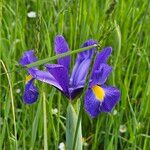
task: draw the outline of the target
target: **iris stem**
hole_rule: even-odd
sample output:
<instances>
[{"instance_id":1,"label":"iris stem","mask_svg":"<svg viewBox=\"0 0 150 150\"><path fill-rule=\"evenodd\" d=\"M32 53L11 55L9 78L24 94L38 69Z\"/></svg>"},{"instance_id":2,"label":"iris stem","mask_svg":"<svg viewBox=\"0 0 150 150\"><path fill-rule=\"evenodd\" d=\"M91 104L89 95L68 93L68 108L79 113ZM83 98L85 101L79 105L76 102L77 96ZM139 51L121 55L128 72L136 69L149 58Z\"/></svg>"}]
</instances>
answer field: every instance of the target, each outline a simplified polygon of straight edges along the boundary
<instances>
[{"instance_id":1,"label":"iris stem","mask_svg":"<svg viewBox=\"0 0 150 150\"><path fill-rule=\"evenodd\" d=\"M48 142L47 133L47 118L46 105L46 99L45 92L43 92L43 117L44 131L44 150L48 150L48 143L47 140Z\"/></svg>"},{"instance_id":2,"label":"iris stem","mask_svg":"<svg viewBox=\"0 0 150 150\"><path fill-rule=\"evenodd\" d=\"M86 47L81 48L76 50L69 51L65 53L60 54L53 56L52 57L37 61L33 63L26 65L27 68L30 68L36 66L42 65L49 62L50 61L65 57L73 54L81 52L94 48L98 46L99 45L95 44L94 45Z\"/></svg>"},{"instance_id":3,"label":"iris stem","mask_svg":"<svg viewBox=\"0 0 150 150\"><path fill-rule=\"evenodd\" d=\"M90 65L90 67L87 75L85 84L82 95L81 94L81 99L80 110L79 111L77 123L74 137L73 147L72 150L76 150L76 142L78 131L79 126L82 118L84 101L85 92L86 92L89 86L89 82L92 72L93 67L96 57L97 52L99 47L95 50L92 60L92 61Z\"/></svg>"}]
</instances>

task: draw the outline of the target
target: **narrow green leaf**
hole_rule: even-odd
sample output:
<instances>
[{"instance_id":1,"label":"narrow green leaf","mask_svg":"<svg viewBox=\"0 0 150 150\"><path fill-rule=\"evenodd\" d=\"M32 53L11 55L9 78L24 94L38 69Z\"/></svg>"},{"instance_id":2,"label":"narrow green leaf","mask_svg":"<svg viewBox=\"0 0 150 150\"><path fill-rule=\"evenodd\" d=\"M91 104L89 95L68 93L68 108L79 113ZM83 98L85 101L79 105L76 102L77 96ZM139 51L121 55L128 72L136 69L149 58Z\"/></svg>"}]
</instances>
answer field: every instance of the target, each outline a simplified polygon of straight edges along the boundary
<instances>
[{"instance_id":1,"label":"narrow green leaf","mask_svg":"<svg viewBox=\"0 0 150 150\"><path fill-rule=\"evenodd\" d=\"M67 108L67 112L66 123L66 142L67 148L68 150L72 150L73 149L74 137L76 128L77 120L78 117L71 103L70 102ZM75 149L80 150L82 150L82 135L81 124L80 124L78 129L78 133L77 136Z\"/></svg>"},{"instance_id":2,"label":"narrow green leaf","mask_svg":"<svg viewBox=\"0 0 150 150\"><path fill-rule=\"evenodd\" d=\"M36 139L38 129L39 121L40 114L41 110L41 101L38 105L38 106L34 120L32 126L31 140L31 149L35 148L34 147L34 146Z\"/></svg>"},{"instance_id":3,"label":"narrow green leaf","mask_svg":"<svg viewBox=\"0 0 150 150\"><path fill-rule=\"evenodd\" d=\"M94 45L86 47L81 48L76 50L68 51L68 52L53 56L52 57L37 61L28 65L26 65L27 68L31 68L32 67L41 65L49 62L50 61L65 57L66 56L81 52L91 49L95 47L97 47L97 46L95 43Z\"/></svg>"}]
</instances>

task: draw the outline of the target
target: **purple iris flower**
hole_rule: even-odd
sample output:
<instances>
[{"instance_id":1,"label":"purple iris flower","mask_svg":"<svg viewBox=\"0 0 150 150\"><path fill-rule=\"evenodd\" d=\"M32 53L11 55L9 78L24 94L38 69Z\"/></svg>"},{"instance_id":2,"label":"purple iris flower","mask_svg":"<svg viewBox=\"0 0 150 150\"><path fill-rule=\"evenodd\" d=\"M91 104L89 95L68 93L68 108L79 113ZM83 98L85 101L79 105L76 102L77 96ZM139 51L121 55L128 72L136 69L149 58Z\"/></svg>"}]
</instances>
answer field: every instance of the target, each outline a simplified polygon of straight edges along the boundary
<instances>
[{"instance_id":1,"label":"purple iris flower","mask_svg":"<svg viewBox=\"0 0 150 150\"><path fill-rule=\"evenodd\" d=\"M27 82L25 88L24 97L23 95L24 102L29 104L33 103L37 100L38 96L38 89L35 87L34 82L35 79L49 84L55 87L60 90L63 94L71 100L75 98L83 89L88 71L95 49L95 48L79 53L76 60L75 65L71 74L69 74L70 62L70 55L63 58L58 59L58 64L49 64L45 65L46 70L40 70L36 67L32 67L28 69L29 77L28 75ZM110 112L119 100L120 98L120 91L114 87L104 85L108 77L112 70L112 68L107 64L107 60L110 55L112 50L111 47L107 47L97 54L92 73L91 78L89 82L89 87L86 93L85 100L85 110L89 113L91 117L95 117L102 111L106 112ZM63 36L59 35L55 37L55 50L56 54L60 54L69 51L69 48L67 43ZM38 61L34 54L34 50L29 50L31 51L26 51L20 61L20 64L24 66L33 62ZM90 46L98 43L94 40L90 39L85 42L82 47Z\"/></svg>"},{"instance_id":2,"label":"purple iris flower","mask_svg":"<svg viewBox=\"0 0 150 150\"><path fill-rule=\"evenodd\" d=\"M28 69L29 76L27 76L25 90L23 98L24 102L30 104L34 103L37 100L38 96L38 90L35 86L34 83L35 79L49 84L57 88L58 89L66 96L71 100L73 99L80 93L84 86L84 84L88 70L95 48L92 49L78 54L76 62L73 70L71 75L69 75L70 61L70 56L67 56L63 58L58 59L58 64L49 64L45 65L46 69L47 70L40 70L36 67L32 67ZM67 43L63 36L59 35L57 37L56 35L54 46L56 54L60 54L69 51L69 48ZM35 55L34 50L30 50L25 52L20 60L20 65L25 66L38 60ZM97 43L97 42L91 39L85 42L81 47L85 47L93 45ZM70 81L69 79L70 76Z\"/></svg>"},{"instance_id":3,"label":"purple iris flower","mask_svg":"<svg viewBox=\"0 0 150 150\"><path fill-rule=\"evenodd\" d=\"M120 92L116 87L110 86L106 86L105 83L108 77L112 70L112 67L107 64L107 61L112 51L112 48L110 47L106 47L100 52L98 52L93 68L91 78L89 83L89 87L86 93L85 98L84 105L85 109L89 114L90 116L94 118L95 117L102 112L111 112L111 111L120 99Z\"/></svg>"}]
</instances>

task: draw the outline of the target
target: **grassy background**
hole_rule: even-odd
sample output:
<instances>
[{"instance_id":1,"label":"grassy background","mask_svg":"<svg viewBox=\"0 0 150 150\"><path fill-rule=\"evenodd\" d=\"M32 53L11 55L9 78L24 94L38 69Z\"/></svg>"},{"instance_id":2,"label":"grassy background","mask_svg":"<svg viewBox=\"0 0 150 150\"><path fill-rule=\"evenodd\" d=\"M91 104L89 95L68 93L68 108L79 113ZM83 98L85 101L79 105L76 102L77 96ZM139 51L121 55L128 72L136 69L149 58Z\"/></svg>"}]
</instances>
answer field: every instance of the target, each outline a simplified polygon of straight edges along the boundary
<instances>
[{"instance_id":1,"label":"grassy background","mask_svg":"<svg viewBox=\"0 0 150 150\"><path fill-rule=\"evenodd\" d=\"M115 115L102 113L97 119L91 119L84 111L82 124L85 149L98 150L96 149L115 150L119 149L126 150L133 149L149 150L150 140L150 50L150 27L149 23L150 13L150 9L148 0L117 0L117 4L113 5L111 0L59 0L16 0L12 1L8 0L0 0L0 48L1 64L0 66L1 74L18 68L18 62L23 52L29 49L36 49L38 58L41 59L55 55L53 48L53 41L56 34L63 34L68 42L71 50L79 48L84 41L90 38L102 40L102 46L113 46L113 53L109 61L114 70L107 83L108 84L117 86L121 91L122 95L121 100L115 108L119 112ZM24 80L26 72L24 69L19 71L0 76L0 149L41 149L45 148L52 149L58 149L59 142L65 142L65 125L66 109L68 102L57 90L48 85L37 82L40 93L40 97L36 103L30 106L26 105L22 102L22 95L25 83ZM26 14L30 11L36 11L39 15L35 18L28 18ZM119 129L121 125L125 125L127 129L126 133L121 133ZM52 108L58 108L59 112L56 116L52 114ZM72 57L72 65L74 64L75 54ZM18 88L22 91L19 93L15 92ZM110 17L107 17L109 13Z\"/></svg>"}]
</instances>

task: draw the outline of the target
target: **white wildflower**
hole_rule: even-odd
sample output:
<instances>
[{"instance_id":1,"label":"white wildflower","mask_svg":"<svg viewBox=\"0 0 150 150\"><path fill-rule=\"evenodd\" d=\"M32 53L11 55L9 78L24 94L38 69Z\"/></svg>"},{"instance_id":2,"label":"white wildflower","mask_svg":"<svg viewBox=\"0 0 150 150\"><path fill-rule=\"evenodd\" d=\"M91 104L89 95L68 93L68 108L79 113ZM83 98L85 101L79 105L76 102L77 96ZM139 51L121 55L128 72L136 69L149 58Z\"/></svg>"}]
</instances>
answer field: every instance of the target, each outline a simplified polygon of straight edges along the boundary
<instances>
[{"instance_id":1,"label":"white wildflower","mask_svg":"<svg viewBox=\"0 0 150 150\"><path fill-rule=\"evenodd\" d=\"M126 125L120 125L119 131L122 133L124 133L128 130L127 129Z\"/></svg>"},{"instance_id":2,"label":"white wildflower","mask_svg":"<svg viewBox=\"0 0 150 150\"><path fill-rule=\"evenodd\" d=\"M58 113L58 109L57 108L53 108L55 109L52 109L52 114L56 115Z\"/></svg>"},{"instance_id":3,"label":"white wildflower","mask_svg":"<svg viewBox=\"0 0 150 150\"><path fill-rule=\"evenodd\" d=\"M62 142L60 143L58 148L60 149L58 150L65 150L65 144Z\"/></svg>"},{"instance_id":4,"label":"white wildflower","mask_svg":"<svg viewBox=\"0 0 150 150\"><path fill-rule=\"evenodd\" d=\"M16 89L16 93L18 93L18 94L22 91L19 89L20 88Z\"/></svg>"},{"instance_id":5,"label":"white wildflower","mask_svg":"<svg viewBox=\"0 0 150 150\"><path fill-rule=\"evenodd\" d=\"M30 18L36 18L37 14L36 16L36 12L32 11L31 11L29 12L28 12L27 16Z\"/></svg>"},{"instance_id":6,"label":"white wildflower","mask_svg":"<svg viewBox=\"0 0 150 150\"><path fill-rule=\"evenodd\" d=\"M14 44L16 44L20 42L20 39L15 39L13 43Z\"/></svg>"},{"instance_id":7,"label":"white wildflower","mask_svg":"<svg viewBox=\"0 0 150 150\"><path fill-rule=\"evenodd\" d=\"M117 113L118 113L116 109L114 109L113 114L113 115L117 115Z\"/></svg>"}]
</instances>

